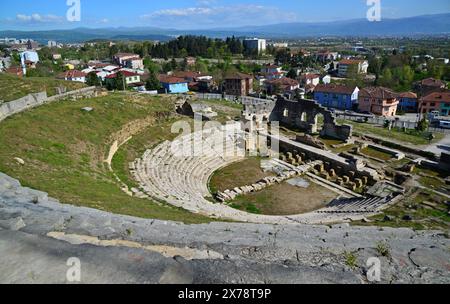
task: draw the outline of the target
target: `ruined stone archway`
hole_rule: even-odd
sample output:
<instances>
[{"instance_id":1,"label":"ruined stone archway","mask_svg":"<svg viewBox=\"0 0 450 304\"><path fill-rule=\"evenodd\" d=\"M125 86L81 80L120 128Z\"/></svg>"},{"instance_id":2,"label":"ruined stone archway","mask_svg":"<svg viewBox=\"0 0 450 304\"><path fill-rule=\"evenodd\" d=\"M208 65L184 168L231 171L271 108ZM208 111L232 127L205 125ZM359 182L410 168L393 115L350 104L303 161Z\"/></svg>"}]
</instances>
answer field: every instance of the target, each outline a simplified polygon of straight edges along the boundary
<instances>
[{"instance_id":1,"label":"ruined stone archway","mask_svg":"<svg viewBox=\"0 0 450 304\"><path fill-rule=\"evenodd\" d=\"M352 136L352 125L340 125L336 123L336 118L333 113L320 105L316 101L307 99L292 100L279 96L276 101L259 99L250 104L246 104L243 113L243 119L251 119L252 115L262 115L268 117L270 122L278 121L281 124L305 130L308 134L320 133L321 135L346 141ZM318 130L318 123L317 118L323 116L323 127Z\"/></svg>"},{"instance_id":2,"label":"ruined stone archway","mask_svg":"<svg viewBox=\"0 0 450 304\"><path fill-rule=\"evenodd\" d=\"M352 136L352 126L348 125L338 125L336 122L336 118L333 113L320 105L316 101L306 99L294 100L290 100L280 96L275 103L274 107L271 114L271 121L278 121L283 124L305 130L310 134L320 133L320 135L339 139L346 141ZM283 112L288 110L289 116L284 118ZM292 119L294 117L297 119Z\"/></svg>"}]
</instances>

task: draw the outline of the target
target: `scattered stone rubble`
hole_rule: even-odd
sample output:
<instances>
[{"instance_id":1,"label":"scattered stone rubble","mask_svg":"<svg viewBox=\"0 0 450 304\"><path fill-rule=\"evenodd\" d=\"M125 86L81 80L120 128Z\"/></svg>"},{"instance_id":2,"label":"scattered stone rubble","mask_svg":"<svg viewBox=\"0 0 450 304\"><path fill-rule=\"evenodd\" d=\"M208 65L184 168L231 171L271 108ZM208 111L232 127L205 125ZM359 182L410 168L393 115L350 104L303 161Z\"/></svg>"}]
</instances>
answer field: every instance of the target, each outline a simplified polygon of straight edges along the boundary
<instances>
[{"instance_id":1,"label":"scattered stone rubble","mask_svg":"<svg viewBox=\"0 0 450 304\"><path fill-rule=\"evenodd\" d=\"M219 191L217 194L217 198L221 203L234 200L238 196L260 191L275 184L279 184L287 180L295 177L300 176L311 170L316 166L320 166L324 163L321 161L315 161L309 163L305 165L301 165L297 167L289 168L292 169L279 173L278 176L272 176L266 177L262 179L254 184L240 187L237 187L232 190L226 190L222 192Z\"/></svg>"}]
</instances>

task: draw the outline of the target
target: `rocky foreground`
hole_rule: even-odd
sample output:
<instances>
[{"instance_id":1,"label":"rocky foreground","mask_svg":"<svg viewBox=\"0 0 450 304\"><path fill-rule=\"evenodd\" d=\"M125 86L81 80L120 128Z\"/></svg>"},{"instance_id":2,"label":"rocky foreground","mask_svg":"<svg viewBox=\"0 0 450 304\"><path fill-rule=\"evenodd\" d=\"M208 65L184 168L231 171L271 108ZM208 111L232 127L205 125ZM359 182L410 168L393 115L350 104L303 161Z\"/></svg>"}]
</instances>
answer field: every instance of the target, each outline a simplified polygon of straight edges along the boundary
<instances>
[{"instance_id":1,"label":"rocky foreground","mask_svg":"<svg viewBox=\"0 0 450 304\"><path fill-rule=\"evenodd\" d=\"M96 210L60 204L45 193L22 187L18 181L0 173L0 283L67 283L68 258L77 257L81 263L81 283L368 283L366 262L371 257L378 257L381 262L381 283L450 283L450 244L447 232L431 231L415 232L409 229L399 229L368 227L351 227L346 224L331 226L291 225L268 225L233 223L215 223L199 225L192 225L116 215Z\"/></svg>"}]
</instances>

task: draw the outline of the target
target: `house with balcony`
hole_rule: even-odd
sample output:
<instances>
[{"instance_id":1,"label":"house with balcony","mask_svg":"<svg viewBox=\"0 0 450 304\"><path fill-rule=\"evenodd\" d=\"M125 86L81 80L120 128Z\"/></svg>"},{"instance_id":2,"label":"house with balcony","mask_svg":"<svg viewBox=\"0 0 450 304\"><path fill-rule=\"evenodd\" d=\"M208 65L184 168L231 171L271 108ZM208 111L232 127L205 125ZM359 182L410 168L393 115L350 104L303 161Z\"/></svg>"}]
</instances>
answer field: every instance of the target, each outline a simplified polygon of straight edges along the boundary
<instances>
[{"instance_id":1,"label":"house with balcony","mask_svg":"<svg viewBox=\"0 0 450 304\"><path fill-rule=\"evenodd\" d=\"M365 112L369 112L379 116L390 117L395 116L397 112L397 108L399 103L399 95L393 91L387 88L381 87L369 87L360 90L358 98L358 107L360 111Z\"/></svg>"},{"instance_id":2,"label":"house with balcony","mask_svg":"<svg viewBox=\"0 0 450 304\"><path fill-rule=\"evenodd\" d=\"M445 89L441 89L441 90L430 93L424 97L420 98L419 105L419 109L420 113L424 114L434 112L439 112L441 116L450 116L450 90Z\"/></svg>"},{"instance_id":3,"label":"house with balcony","mask_svg":"<svg viewBox=\"0 0 450 304\"><path fill-rule=\"evenodd\" d=\"M314 99L320 104L325 107L333 108L343 110L356 110L358 106L358 100L359 88L355 86L350 86L334 84L320 84L315 87L314 93Z\"/></svg>"}]
</instances>

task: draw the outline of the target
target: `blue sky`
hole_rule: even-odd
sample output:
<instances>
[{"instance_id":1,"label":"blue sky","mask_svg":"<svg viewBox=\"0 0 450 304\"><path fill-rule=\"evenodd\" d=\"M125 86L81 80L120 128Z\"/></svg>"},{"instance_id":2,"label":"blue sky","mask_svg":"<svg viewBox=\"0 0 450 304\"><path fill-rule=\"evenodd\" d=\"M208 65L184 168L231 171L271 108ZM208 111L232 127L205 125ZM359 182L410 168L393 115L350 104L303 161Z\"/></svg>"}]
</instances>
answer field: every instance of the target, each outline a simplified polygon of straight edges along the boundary
<instances>
[{"instance_id":1,"label":"blue sky","mask_svg":"<svg viewBox=\"0 0 450 304\"><path fill-rule=\"evenodd\" d=\"M129 0L125 1L107 0L80 0L81 6L81 22L67 22L66 13L69 7L64 0L0 0L0 29L16 29L33 30L84 27L152 26L165 28L192 29L235 27L250 25L263 25L288 22L309 22L341 20L359 18L365 18L368 7L365 0L221 0ZM427 14L450 13L450 0L380 0L382 7L382 18L399 18Z\"/></svg>"}]
</instances>

